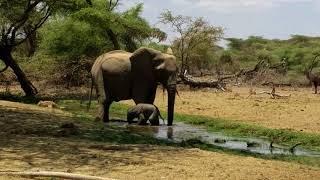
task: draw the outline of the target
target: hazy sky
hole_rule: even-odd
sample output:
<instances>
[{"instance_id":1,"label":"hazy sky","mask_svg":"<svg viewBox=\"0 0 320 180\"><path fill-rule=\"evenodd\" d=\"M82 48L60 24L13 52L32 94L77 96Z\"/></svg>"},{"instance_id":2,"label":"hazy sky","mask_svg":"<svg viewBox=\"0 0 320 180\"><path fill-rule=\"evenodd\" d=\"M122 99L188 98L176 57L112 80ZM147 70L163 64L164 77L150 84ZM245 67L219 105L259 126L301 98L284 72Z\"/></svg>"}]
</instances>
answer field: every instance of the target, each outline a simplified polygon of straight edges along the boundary
<instances>
[{"instance_id":1,"label":"hazy sky","mask_svg":"<svg viewBox=\"0 0 320 180\"><path fill-rule=\"evenodd\" d=\"M202 16L212 24L217 26L221 26L225 28L225 37L233 37L244 38L251 35L260 36L267 38L276 38L285 39L289 37L293 34L298 34L314 36L320 36L320 0L122 0L122 4L128 6L140 2L144 3L144 10L143 15L147 20L153 24L157 23L160 13L166 9L171 10L174 14L178 14L195 17ZM169 34L172 39L173 34Z\"/></svg>"}]
</instances>

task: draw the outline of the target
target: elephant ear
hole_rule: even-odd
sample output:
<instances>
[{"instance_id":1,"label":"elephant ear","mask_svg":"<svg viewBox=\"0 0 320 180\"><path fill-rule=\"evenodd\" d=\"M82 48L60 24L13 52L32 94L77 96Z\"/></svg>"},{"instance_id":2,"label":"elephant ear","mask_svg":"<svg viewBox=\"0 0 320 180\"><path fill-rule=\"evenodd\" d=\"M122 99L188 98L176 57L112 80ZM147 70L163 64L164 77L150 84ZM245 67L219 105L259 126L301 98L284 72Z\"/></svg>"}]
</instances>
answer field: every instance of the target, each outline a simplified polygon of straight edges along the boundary
<instances>
[{"instance_id":1,"label":"elephant ear","mask_svg":"<svg viewBox=\"0 0 320 180\"><path fill-rule=\"evenodd\" d=\"M157 51L153 49L147 48L140 48L134 52L130 58L131 64L132 72L137 72L141 73L142 71L146 71L150 70L151 73L153 69L158 69L162 67L163 61L160 61L162 60L155 58L161 54L160 51Z\"/></svg>"}]
</instances>

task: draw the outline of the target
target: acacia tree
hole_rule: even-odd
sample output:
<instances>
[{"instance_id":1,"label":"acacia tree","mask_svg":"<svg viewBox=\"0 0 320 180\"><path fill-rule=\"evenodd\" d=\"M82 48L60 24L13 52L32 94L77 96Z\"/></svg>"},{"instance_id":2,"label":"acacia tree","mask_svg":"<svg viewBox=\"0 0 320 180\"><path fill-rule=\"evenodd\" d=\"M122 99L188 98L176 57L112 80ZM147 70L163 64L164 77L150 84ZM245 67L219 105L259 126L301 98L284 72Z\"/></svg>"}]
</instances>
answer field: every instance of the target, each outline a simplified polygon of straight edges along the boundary
<instances>
[{"instance_id":1,"label":"acacia tree","mask_svg":"<svg viewBox=\"0 0 320 180\"><path fill-rule=\"evenodd\" d=\"M4 62L5 66L0 72L4 72L6 70L10 67L13 71L26 95L27 96L33 96L37 94L37 90L28 78L12 55L14 48L18 46L33 36L38 29L45 23L51 14L56 4L62 3L66 3L66 1L50 0L0 0L0 60Z\"/></svg>"},{"instance_id":2,"label":"acacia tree","mask_svg":"<svg viewBox=\"0 0 320 180\"><path fill-rule=\"evenodd\" d=\"M97 7L97 4L103 2L106 12L98 15L107 14L107 18L102 19L98 17L100 25L103 24L109 39L112 42L114 50L122 49L121 45L123 44L125 45L125 49L131 52L135 51L138 47L138 43L142 43L145 39L150 37L158 39L160 41L166 40L166 34L157 28L152 28L146 20L141 17L141 15L143 8L143 4L141 3L135 6L124 12L117 12L116 9L120 4L120 0L101 0L103 1L96 0L87 0L87 3L92 7ZM90 15L92 18L92 14L97 14L94 12L89 13L91 14L80 13L80 17L79 15L78 18L85 18L88 20ZM92 20L93 24L98 21L93 21ZM111 21L114 24L109 25ZM86 22L90 23L89 21Z\"/></svg>"},{"instance_id":3,"label":"acacia tree","mask_svg":"<svg viewBox=\"0 0 320 180\"><path fill-rule=\"evenodd\" d=\"M143 8L143 4L138 4L122 12L116 7L120 5L117 0L113 2L110 9L110 1L102 0L92 0L89 4L68 14L59 14L51 19L39 32L40 40L38 53L51 56L57 61L61 70L57 76L60 82L66 83L69 85L77 85L85 82L87 76L93 61L96 57L102 53L117 49L121 49L133 52L142 45L143 45L151 39L158 39L160 42L166 38L166 34L160 30L151 26L141 15Z\"/></svg>"},{"instance_id":4,"label":"acacia tree","mask_svg":"<svg viewBox=\"0 0 320 180\"><path fill-rule=\"evenodd\" d=\"M181 62L180 75L182 75L185 70L189 70L192 59L191 58L194 54L194 50L199 49L202 45L207 44L210 48L208 49L214 49L216 42L221 39L223 34L223 29L220 27L216 27L211 25L206 21L202 18L198 18L194 19L190 17L186 16L179 15L175 16L168 10L161 14L160 18L160 22L166 24L170 24L174 31L180 36L173 40L173 49L175 52L175 54ZM193 59L199 59L198 57Z\"/></svg>"},{"instance_id":5,"label":"acacia tree","mask_svg":"<svg viewBox=\"0 0 320 180\"><path fill-rule=\"evenodd\" d=\"M40 33L43 37L43 39L40 43L40 49L44 50L48 54L62 55L67 57L69 60L77 56L90 56L94 57L103 52L114 49L124 49L128 51L133 51L150 39L156 39L162 41L166 39L166 34L159 29L151 26L141 15L143 8L143 4L138 4L125 11L117 11L115 6L119 5L118 1L113 2L112 8L109 8L110 4L109 1L101 0L96 0L94 1L90 1L91 6L82 8L62 17L54 18L44 27ZM55 32L51 30L55 28ZM70 37L74 35L74 39ZM89 51L85 51L89 47ZM77 37L73 34L78 34ZM84 28L77 28L81 26ZM109 35L111 31L112 36Z\"/></svg>"},{"instance_id":6,"label":"acacia tree","mask_svg":"<svg viewBox=\"0 0 320 180\"><path fill-rule=\"evenodd\" d=\"M17 78L20 83L22 88L27 96L32 96L37 94L37 90L29 80L18 64L16 60L12 57L12 52L15 47L21 44L29 37L39 28L43 25L43 23L47 20L51 13L51 7L56 1L32 0L0 0L0 27L1 31L0 40L0 59L5 63L5 68L0 71L1 72L5 71L9 67L13 70ZM27 26L30 31L23 31Z\"/></svg>"},{"instance_id":7,"label":"acacia tree","mask_svg":"<svg viewBox=\"0 0 320 180\"><path fill-rule=\"evenodd\" d=\"M142 19L141 15L143 8L143 4L139 4L134 7L122 13L121 12L120 18L116 21L121 30L119 31L119 35L122 41L125 45L127 50L131 52L135 51L141 43L142 44L147 39L154 38L158 40L159 42L165 40L167 36L164 32L157 28L151 27L149 23L143 18Z\"/></svg>"}]
</instances>

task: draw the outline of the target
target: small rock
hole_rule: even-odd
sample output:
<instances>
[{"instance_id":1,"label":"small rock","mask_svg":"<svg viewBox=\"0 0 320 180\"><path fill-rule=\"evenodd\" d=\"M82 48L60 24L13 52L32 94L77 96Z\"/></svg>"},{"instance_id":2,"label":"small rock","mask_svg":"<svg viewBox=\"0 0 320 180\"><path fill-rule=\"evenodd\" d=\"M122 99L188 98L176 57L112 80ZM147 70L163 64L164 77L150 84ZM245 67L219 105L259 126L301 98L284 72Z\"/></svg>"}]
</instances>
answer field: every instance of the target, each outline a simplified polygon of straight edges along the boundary
<instances>
[{"instance_id":1,"label":"small rock","mask_svg":"<svg viewBox=\"0 0 320 180\"><path fill-rule=\"evenodd\" d=\"M214 143L226 143L226 140L224 139L216 139L215 138Z\"/></svg>"},{"instance_id":2,"label":"small rock","mask_svg":"<svg viewBox=\"0 0 320 180\"><path fill-rule=\"evenodd\" d=\"M73 135L77 135L79 132L77 127L72 123L67 123L63 124L60 126L61 130L58 130L56 134L55 134L56 136L65 137Z\"/></svg>"},{"instance_id":3,"label":"small rock","mask_svg":"<svg viewBox=\"0 0 320 180\"><path fill-rule=\"evenodd\" d=\"M61 127L62 128L76 128L76 126L72 123L64 123L66 124L62 124Z\"/></svg>"},{"instance_id":4,"label":"small rock","mask_svg":"<svg viewBox=\"0 0 320 180\"><path fill-rule=\"evenodd\" d=\"M39 101L39 103L37 105L41 107L53 108L60 109L58 105L52 101Z\"/></svg>"},{"instance_id":5,"label":"small rock","mask_svg":"<svg viewBox=\"0 0 320 180\"><path fill-rule=\"evenodd\" d=\"M255 142L246 142L248 148L249 147L254 147L259 146L259 144Z\"/></svg>"}]
</instances>

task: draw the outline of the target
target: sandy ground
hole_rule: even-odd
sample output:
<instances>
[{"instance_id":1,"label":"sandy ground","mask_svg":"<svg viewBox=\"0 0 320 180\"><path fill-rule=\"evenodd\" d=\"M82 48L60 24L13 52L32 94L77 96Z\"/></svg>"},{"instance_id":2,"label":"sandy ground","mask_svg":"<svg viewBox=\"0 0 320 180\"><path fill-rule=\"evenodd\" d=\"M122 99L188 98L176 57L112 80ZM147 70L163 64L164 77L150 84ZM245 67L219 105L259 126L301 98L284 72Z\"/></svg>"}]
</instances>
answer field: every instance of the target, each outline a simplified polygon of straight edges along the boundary
<instances>
[{"instance_id":1,"label":"sandy ground","mask_svg":"<svg viewBox=\"0 0 320 180\"><path fill-rule=\"evenodd\" d=\"M176 96L176 104L175 108L176 112L188 114L209 116L212 117L218 117L230 120L248 123L262 126L270 128L283 129L290 129L300 131L316 133L320 133L320 94L314 94L314 90L311 88L296 88L290 87L280 88L276 88L277 93L284 95L290 95L289 98L272 99L270 95L258 93L264 91L271 92L271 88L266 87L262 88L253 87L254 91L258 94L249 96L249 92L252 88L246 87L231 87L232 92L222 92L215 89L191 90L186 87L178 87L180 98ZM45 88L45 85L40 86L40 92L51 95L61 94L63 92L76 92L87 96L89 89L84 87L80 88L73 88L68 90L64 90L52 88ZM166 113L167 97L162 93L162 89L159 88L157 94L155 104ZM12 92L20 92L22 88L15 86L10 88ZM123 103L134 105L133 101L120 101ZM0 86L0 90L3 91L4 87Z\"/></svg>"},{"instance_id":2,"label":"sandy ground","mask_svg":"<svg viewBox=\"0 0 320 180\"><path fill-rule=\"evenodd\" d=\"M162 146L146 145L117 145L86 140L73 137L56 137L51 134L56 124L71 121L67 115L46 110L30 105L22 105L18 103L9 103L5 101L0 101L0 127L2 128L0 132L0 171L12 170L21 171L37 171L41 170L52 171L58 171L75 173L120 179L318 179L320 176L320 169L292 163L258 159L250 157L245 157L212 152L203 151L198 149L186 149ZM8 179L8 177L0 177L0 179ZM18 130L12 129L17 126Z\"/></svg>"},{"instance_id":3,"label":"sandy ground","mask_svg":"<svg viewBox=\"0 0 320 180\"><path fill-rule=\"evenodd\" d=\"M293 129L298 131L302 131L316 133L320 133L320 94L316 95L311 88L285 88L277 89L277 93L284 95L290 95L290 98L272 99L270 95L264 94L257 94L249 97L249 88L232 87L232 92L218 92L214 89L204 90L197 90L193 91L180 89L179 93L181 98L177 97L176 100L176 112L197 115L201 115L213 117L217 117L258 125L270 128L285 129ZM158 107L166 112L167 98L163 96L162 90L159 89L155 103ZM271 92L271 88L255 88L254 90L258 93L264 91ZM125 104L133 104L132 101L126 101Z\"/></svg>"},{"instance_id":4,"label":"sandy ground","mask_svg":"<svg viewBox=\"0 0 320 180\"><path fill-rule=\"evenodd\" d=\"M143 145L124 145L120 146L102 145L99 146L95 143L66 139L42 138L27 138L25 141L20 139L9 139L18 143L13 147L4 146L0 149L1 159L0 164L1 170L15 170L38 171L42 170L78 173L82 174L119 179L317 179L320 175L320 170L305 166L275 161L262 160L249 157L242 157L204 151L197 149L184 149ZM32 141L32 146L28 143L26 141Z\"/></svg>"}]
</instances>

